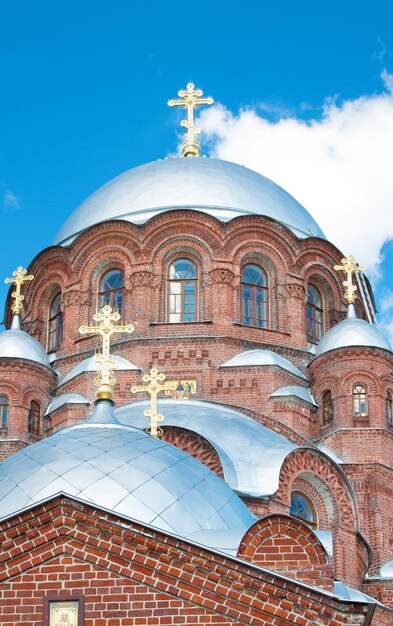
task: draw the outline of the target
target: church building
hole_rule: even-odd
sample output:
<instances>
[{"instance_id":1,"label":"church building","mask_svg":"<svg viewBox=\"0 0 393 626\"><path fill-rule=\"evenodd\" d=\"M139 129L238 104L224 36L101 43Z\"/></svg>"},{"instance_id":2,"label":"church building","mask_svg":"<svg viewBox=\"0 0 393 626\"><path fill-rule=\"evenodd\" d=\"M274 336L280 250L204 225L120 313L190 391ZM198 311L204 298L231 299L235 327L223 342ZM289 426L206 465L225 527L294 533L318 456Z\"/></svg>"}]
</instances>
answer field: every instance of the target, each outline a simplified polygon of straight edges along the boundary
<instances>
[{"instance_id":1,"label":"church building","mask_svg":"<svg viewBox=\"0 0 393 626\"><path fill-rule=\"evenodd\" d=\"M340 251L326 237L311 215L289 194L268 178L237 164L200 155L193 108L214 102L191 83L167 104L184 108L187 114L182 155L140 165L107 182L72 212L51 245L10 276L5 329L0 336L0 625L59 626L387 626L393 624L393 354L391 345L378 327L371 285L356 260Z\"/></svg>"}]
</instances>

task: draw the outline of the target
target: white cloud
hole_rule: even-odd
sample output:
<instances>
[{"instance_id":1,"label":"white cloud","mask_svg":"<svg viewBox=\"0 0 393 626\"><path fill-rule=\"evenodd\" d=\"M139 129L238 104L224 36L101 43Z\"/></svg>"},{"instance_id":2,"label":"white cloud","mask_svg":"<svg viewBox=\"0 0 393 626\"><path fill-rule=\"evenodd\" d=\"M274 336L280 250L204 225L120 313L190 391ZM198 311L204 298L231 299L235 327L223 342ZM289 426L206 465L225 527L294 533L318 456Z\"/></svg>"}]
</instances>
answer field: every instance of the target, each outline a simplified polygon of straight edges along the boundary
<instances>
[{"instance_id":1,"label":"white cloud","mask_svg":"<svg viewBox=\"0 0 393 626\"><path fill-rule=\"evenodd\" d=\"M296 116L279 116L273 122L263 117L263 107L243 109L235 114L219 104L203 111L197 121L203 132L202 141L207 142L212 155L242 164L266 175L292 194L314 217L330 240L346 254L350 253L377 278L382 245L393 237L393 75L384 70L382 74L383 92L341 102L336 96L325 100L320 117L306 121Z\"/></svg>"},{"instance_id":2,"label":"white cloud","mask_svg":"<svg viewBox=\"0 0 393 626\"><path fill-rule=\"evenodd\" d=\"M4 209L16 209L20 208L20 198L15 195L11 190L7 189L6 189L3 194L3 205Z\"/></svg>"},{"instance_id":3,"label":"white cloud","mask_svg":"<svg viewBox=\"0 0 393 626\"><path fill-rule=\"evenodd\" d=\"M377 43L377 47L375 51L371 56L371 59L375 61L382 62L386 56L391 56L391 54L388 49L386 45L382 39L378 38Z\"/></svg>"},{"instance_id":4,"label":"white cloud","mask_svg":"<svg viewBox=\"0 0 393 626\"><path fill-rule=\"evenodd\" d=\"M385 289L381 297L379 302L380 306L380 312L379 319L381 326L385 333L389 338L393 347L393 291L390 289Z\"/></svg>"}]
</instances>

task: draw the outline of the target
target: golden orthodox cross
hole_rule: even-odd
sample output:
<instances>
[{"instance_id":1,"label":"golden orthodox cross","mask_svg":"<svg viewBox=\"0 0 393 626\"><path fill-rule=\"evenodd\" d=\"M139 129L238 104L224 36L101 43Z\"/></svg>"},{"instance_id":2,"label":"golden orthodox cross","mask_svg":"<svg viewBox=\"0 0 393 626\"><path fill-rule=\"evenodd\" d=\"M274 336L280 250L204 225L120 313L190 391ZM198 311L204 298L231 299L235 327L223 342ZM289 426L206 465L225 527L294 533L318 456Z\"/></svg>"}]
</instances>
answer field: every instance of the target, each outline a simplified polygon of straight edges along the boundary
<instances>
[{"instance_id":1,"label":"golden orthodox cross","mask_svg":"<svg viewBox=\"0 0 393 626\"><path fill-rule=\"evenodd\" d=\"M200 129L194 126L194 107L201 105L208 105L213 104L214 101L212 97L202 98L203 92L201 89L194 89L194 84L190 81L187 85L187 89L178 91L179 99L172 99L168 101L168 106L182 106L187 109L187 120L181 120L181 126L187 128L187 134L186 138L183 142L183 146L182 154L184 157L189 156L199 156L199 143L195 137L200 134Z\"/></svg>"},{"instance_id":2,"label":"golden orthodox cross","mask_svg":"<svg viewBox=\"0 0 393 626\"><path fill-rule=\"evenodd\" d=\"M102 352L94 355L95 361L101 365L94 382L98 386L111 386L116 383L116 379L112 371L117 368L117 363L110 355L110 340L112 335L116 333L131 333L135 330L133 324L123 325L114 325L112 322L120 321L120 315L117 311L112 313L112 309L109 305L105 305L100 312L97 312L93 317L94 321L102 323L92 326L82 325L79 329L80 334L93 334L102 337ZM105 397L99 394L99 389L96 396L101 397Z\"/></svg>"},{"instance_id":3,"label":"golden orthodox cross","mask_svg":"<svg viewBox=\"0 0 393 626\"><path fill-rule=\"evenodd\" d=\"M14 301L11 308L12 312L16 315L19 315L23 307L23 303L24 297L21 293L21 287L25 282L30 281L34 279L34 275L27 275L27 270L22 268L22 266L19 266L16 271L13 272L13 278L5 278L5 284L12 283L16 286L16 290L11 293L11 297L14 298Z\"/></svg>"},{"instance_id":4,"label":"golden orthodox cross","mask_svg":"<svg viewBox=\"0 0 393 626\"><path fill-rule=\"evenodd\" d=\"M164 420L164 416L157 411L157 396L162 391L174 390L177 386L177 381L168 381L164 382L166 377L163 373L159 373L156 368L151 368L149 374L143 374L143 381L148 384L139 384L131 387L131 393L145 392L151 396L151 404L150 408L145 410L143 414L147 417L150 417L150 422L146 430L148 432L155 437L160 437L163 433L162 429L157 425Z\"/></svg>"},{"instance_id":5,"label":"golden orthodox cross","mask_svg":"<svg viewBox=\"0 0 393 626\"><path fill-rule=\"evenodd\" d=\"M346 273L347 279L342 284L347 288L344 296L349 304L354 304L356 297L357 286L353 284L352 278L354 273L363 272L365 268L359 265L352 255L349 255L341 260L341 265L335 265L334 268L336 271L340 270Z\"/></svg>"}]
</instances>

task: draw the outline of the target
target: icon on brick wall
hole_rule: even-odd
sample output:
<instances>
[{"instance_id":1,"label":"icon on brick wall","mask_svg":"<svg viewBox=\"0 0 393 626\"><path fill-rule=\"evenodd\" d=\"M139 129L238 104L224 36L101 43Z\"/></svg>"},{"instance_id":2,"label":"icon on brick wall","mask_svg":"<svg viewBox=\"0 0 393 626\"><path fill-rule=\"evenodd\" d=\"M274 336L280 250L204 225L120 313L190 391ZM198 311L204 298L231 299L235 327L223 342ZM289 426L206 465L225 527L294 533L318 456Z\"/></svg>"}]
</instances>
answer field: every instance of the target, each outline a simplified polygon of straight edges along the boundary
<instances>
[{"instance_id":1,"label":"icon on brick wall","mask_svg":"<svg viewBox=\"0 0 393 626\"><path fill-rule=\"evenodd\" d=\"M65 599L58 597L46 597L44 607L44 617L43 626L82 626L83 622L83 597L74 597Z\"/></svg>"},{"instance_id":2,"label":"icon on brick wall","mask_svg":"<svg viewBox=\"0 0 393 626\"><path fill-rule=\"evenodd\" d=\"M180 380L173 382L177 382L177 387L173 390L166 390L164 395L169 395L172 399L181 400L188 400L191 395L196 395L196 380Z\"/></svg>"}]
</instances>

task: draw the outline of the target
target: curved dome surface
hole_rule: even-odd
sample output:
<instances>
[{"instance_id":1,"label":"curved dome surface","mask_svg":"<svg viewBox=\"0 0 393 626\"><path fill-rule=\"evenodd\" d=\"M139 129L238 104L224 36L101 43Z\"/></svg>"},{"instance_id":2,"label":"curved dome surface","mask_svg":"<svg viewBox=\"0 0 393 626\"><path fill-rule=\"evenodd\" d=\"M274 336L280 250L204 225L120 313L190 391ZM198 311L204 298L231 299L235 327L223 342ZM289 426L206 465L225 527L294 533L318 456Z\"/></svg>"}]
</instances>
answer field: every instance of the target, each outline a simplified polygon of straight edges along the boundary
<instances>
[{"instance_id":1,"label":"curved dome surface","mask_svg":"<svg viewBox=\"0 0 393 626\"><path fill-rule=\"evenodd\" d=\"M393 578L393 560L390 560L383 565L380 570L380 576L383 578Z\"/></svg>"},{"instance_id":2,"label":"curved dome surface","mask_svg":"<svg viewBox=\"0 0 393 626\"><path fill-rule=\"evenodd\" d=\"M231 488L242 494L258 497L273 494L278 486L280 469L285 458L296 446L287 439L238 411L208 402L193 400L184 401L160 399L158 403L159 409L165 416L164 425L182 427L198 434L208 440L218 453L223 467L225 480ZM151 405L147 400L120 407L114 413L121 423L140 428L146 427L146 419L142 410Z\"/></svg>"},{"instance_id":3,"label":"curved dome surface","mask_svg":"<svg viewBox=\"0 0 393 626\"><path fill-rule=\"evenodd\" d=\"M56 236L54 244L67 245L80 233L95 224L114 219L125 220L135 224L142 224L154 216L169 210L180 209L194 209L211 215L224 222L242 215L261 215L269 217L288 227L300 238L314 236L325 238L324 234L309 213L289 194L271 180L243 166L219 159L174 157L146 164L127 171L104 185L91 195L74 211Z\"/></svg>"},{"instance_id":4,"label":"curved dome surface","mask_svg":"<svg viewBox=\"0 0 393 626\"><path fill-rule=\"evenodd\" d=\"M349 317L336 325L324 335L315 350L315 358L329 351L345 347L360 346L380 348L391 351L391 346L388 340L378 328L364 320L352 316L352 312Z\"/></svg>"},{"instance_id":5,"label":"curved dome surface","mask_svg":"<svg viewBox=\"0 0 393 626\"><path fill-rule=\"evenodd\" d=\"M61 492L184 537L202 530L223 531L246 530L253 521L253 517L241 500L225 483L206 467L187 454L169 444L150 436L143 431L118 424L87 423L62 430L54 435L20 451L0 464L0 518L7 517L18 511Z\"/></svg>"},{"instance_id":6,"label":"curved dome surface","mask_svg":"<svg viewBox=\"0 0 393 626\"><path fill-rule=\"evenodd\" d=\"M239 353L218 367L236 367L259 366L276 366L285 370L302 379L307 380L307 378L291 363L286 359L270 349L255 349Z\"/></svg>"},{"instance_id":7,"label":"curved dome surface","mask_svg":"<svg viewBox=\"0 0 393 626\"><path fill-rule=\"evenodd\" d=\"M52 369L50 364L49 357L39 342L27 333L21 330L14 330L10 329L0 333L0 358L15 358L29 360L40 364Z\"/></svg>"},{"instance_id":8,"label":"curved dome surface","mask_svg":"<svg viewBox=\"0 0 393 626\"><path fill-rule=\"evenodd\" d=\"M68 382L77 376L83 373L89 372L97 374L97 370L99 366L97 362L94 358L94 355L83 360L74 367L59 383L58 387L60 387ZM111 355L111 359L114 359L116 361L117 365L116 371L128 371L139 370L139 368L131 362L124 358L118 355Z\"/></svg>"}]
</instances>

